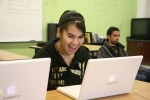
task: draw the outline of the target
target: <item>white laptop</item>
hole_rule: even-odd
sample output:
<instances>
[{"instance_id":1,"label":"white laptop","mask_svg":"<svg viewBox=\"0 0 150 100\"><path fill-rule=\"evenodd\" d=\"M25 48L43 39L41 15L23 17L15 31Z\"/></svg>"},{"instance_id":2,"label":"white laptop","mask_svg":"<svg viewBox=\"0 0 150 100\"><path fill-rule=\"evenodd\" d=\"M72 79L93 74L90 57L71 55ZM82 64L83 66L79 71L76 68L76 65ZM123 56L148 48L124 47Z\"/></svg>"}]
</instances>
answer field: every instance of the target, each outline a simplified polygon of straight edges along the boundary
<instances>
[{"instance_id":1,"label":"white laptop","mask_svg":"<svg viewBox=\"0 0 150 100\"><path fill-rule=\"evenodd\" d=\"M58 91L63 93L69 96L74 99L82 100L86 100L91 99L104 97L122 94L128 93L131 91L132 87L134 81L140 65L142 60L143 56L131 56L129 57L121 57L113 58L95 59L90 59L88 62L82 85L75 85L71 86L59 87L57 89Z\"/></svg>"},{"instance_id":2,"label":"white laptop","mask_svg":"<svg viewBox=\"0 0 150 100\"><path fill-rule=\"evenodd\" d=\"M41 58L37 59L32 59L20 60L8 61L4 61L0 62L0 100L45 100L46 96L48 79L49 74L50 64L51 59L49 58Z\"/></svg>"}]
</instances>

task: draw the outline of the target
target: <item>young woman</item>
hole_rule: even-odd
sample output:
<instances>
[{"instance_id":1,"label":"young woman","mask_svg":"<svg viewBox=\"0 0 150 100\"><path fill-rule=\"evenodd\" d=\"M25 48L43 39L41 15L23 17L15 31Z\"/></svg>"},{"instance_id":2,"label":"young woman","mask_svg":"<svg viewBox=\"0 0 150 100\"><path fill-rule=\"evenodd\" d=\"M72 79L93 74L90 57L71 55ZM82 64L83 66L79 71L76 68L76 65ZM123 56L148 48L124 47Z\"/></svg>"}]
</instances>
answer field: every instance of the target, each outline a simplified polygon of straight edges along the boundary
<instances>
[{"instance_id":1,"label":"young woman","mask_svg":"<svg viewBox=\"0 0 150 100\"><path fill-rule=\"evenodd\" d=\"M61 16L59 20L59 26L57 29L57 38L51 42L47 43L40 51L35 54L33 58L42 58L47 57L51 58L51 62L50 69L48 84L47 90L53 90L57 88L58 86L62 86L77 85L82 83L82 81L84 74L86 68L87 62L90 58L89 51L86 47L82 46L82 44L84 41L85 32L86 32L84 17L79 13L75 11L66 10Z\"/></svg>"}]
</instances>

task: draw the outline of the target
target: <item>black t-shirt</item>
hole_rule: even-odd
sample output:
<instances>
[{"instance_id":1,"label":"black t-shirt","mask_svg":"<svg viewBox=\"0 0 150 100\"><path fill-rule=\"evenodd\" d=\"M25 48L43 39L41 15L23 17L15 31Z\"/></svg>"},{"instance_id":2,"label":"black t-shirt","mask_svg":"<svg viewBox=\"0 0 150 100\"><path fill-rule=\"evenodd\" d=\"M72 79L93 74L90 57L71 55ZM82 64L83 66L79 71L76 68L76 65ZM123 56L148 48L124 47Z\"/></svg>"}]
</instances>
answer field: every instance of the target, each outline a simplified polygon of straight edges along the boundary
<instances>
[{"instance_id":1,"label":"black t-shirt","mask_svg":"<svg viewBox=\"0 0 150 100\"><path fill-rule=\"evenodd\" d=\"M78 85L82 83L82 81L84 74L85 69L86 71L86 66L88 61L90 58L89 51L87 47L81 46L76 52L73 59L72 58L72 62L70 66L68 66L62 57L58 52L55 47L55 45L58 40L57 39L55 40L50 42L44 45L44 47L39 51L35 54L33 58L51 58L50 72L49 75L47 90L53 90L60 86L61 86Z\"/></svg>"}]
</instances>

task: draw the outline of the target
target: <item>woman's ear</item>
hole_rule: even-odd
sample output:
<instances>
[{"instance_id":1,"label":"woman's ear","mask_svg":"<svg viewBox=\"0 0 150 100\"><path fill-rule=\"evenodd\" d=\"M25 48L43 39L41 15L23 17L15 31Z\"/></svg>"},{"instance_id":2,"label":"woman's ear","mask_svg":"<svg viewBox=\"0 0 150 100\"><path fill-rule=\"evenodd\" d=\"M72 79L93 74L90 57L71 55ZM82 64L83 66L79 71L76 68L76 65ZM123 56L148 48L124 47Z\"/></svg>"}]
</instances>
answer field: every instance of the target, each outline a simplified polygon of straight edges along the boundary
<instances>
[{"instance_id":1,"label":"woman's ear","mask_svg":"<svg viewBox=\"0 0 150 100\"><path fill-rule=\"evenodd\" d=\"M61 37L60 28L57 28L57 38L60 38Z\"/></svg>"}]
</instances>

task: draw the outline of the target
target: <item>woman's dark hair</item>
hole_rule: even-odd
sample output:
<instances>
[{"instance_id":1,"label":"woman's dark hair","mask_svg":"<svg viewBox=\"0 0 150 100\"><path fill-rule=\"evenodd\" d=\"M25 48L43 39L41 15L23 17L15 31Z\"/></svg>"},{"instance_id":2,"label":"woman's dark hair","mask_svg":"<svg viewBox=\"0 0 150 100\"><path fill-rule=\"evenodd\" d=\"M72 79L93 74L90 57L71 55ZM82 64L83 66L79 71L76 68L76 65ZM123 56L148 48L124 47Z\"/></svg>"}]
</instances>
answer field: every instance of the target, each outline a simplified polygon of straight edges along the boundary
<instances>
[{"instance_id":1,"label":"woman's dark hair","mask_svg":"<svg viewBox=\"0 0 150 100\"><path fill-rule=\"evenodd\" d=\"M110 27L107 31L107 35L111 35L114 31L121 31L116 27Z\"/></svg>"},{"instance_id":2,"label":"woman's dark hair","mask_svg":"<svg viewBox=\"0 0 150 100\"><path fill-rule=\"evenodd\" d=\"M60 31L61 33L64 29L67 30L68 26L71 25L76 25L76 27L82 31L85 36L85 34L86 30L85 25L84 17L79 13L73 10L66 10L61 16L59 20L59 25Z\"/></svg>"}]
</instances>

